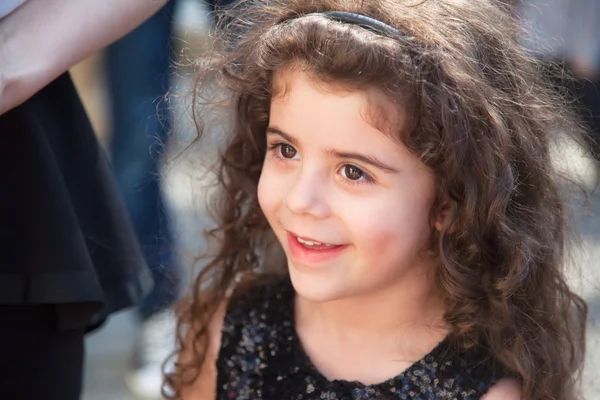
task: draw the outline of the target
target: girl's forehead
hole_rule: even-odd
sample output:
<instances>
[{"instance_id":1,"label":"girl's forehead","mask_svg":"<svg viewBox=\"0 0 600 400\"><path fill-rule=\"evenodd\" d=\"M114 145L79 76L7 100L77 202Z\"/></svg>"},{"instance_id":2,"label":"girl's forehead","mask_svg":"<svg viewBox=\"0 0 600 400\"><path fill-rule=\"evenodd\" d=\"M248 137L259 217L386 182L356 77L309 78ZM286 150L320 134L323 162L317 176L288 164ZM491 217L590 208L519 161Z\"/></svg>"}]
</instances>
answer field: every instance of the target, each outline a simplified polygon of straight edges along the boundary
<instances>
[{"instance_id":1,"label":"girl's forehead","mask_svg":"<svg viewBox=\"0 0 600 400\"><path fill-rule=\"evenodd\" d=\"M341 118L347 120L358 116L367 123L385 135L396 141L401 140L406 114L404 107L396 101L385 95L381 89L373 87L367 87L362 89L350 88L339 81L322 79L307 69L293 68L286 68L274 74L271 104L271 117L277 118L286 115L306 115L306 110L314 108L316 112L312 115L313 119L335 123ZM320 112L328 110L331 114Z\"/></svg>"},{"instance_id":2,"label":"girl's forehead","mask_svg":"<svg viewBox=\"0 0 600 400\"><path fill-rule=\"evenodd\" d=\"M367 92L353 91L335 91L330 86L328 90L322 90L323 84L318 84L309 76L299 74L287 77L290 89L283 95L272 99L269 133L284 133L278 135L305 150L309 148L332 154L355 153L383 156L389 165L394 160L405 160L404 166L417 164L417 159L403 143L400 139L400 135L390 129L386 131L381 127L394 120L382 113L383 108L373 107L373 102Z\"/></svg>"}]
</instances>

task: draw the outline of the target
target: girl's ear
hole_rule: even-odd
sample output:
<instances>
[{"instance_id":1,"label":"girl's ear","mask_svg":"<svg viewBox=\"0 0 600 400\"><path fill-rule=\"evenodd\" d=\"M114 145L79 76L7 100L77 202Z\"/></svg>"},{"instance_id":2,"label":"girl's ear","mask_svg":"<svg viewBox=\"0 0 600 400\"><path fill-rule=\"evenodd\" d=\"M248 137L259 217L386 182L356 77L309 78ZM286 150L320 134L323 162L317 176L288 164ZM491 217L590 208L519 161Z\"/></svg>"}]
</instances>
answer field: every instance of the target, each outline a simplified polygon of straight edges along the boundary
<instances>
[{"instance_id":1,"label":"girl's ear","mask_svg":"<svg viewBox=\"0 0 600 400\"><path fill-rule=\"evenodd\" d=\"M434 221L434 226L437 231L442 231L447 220L449 215L449 208L445 205L443 205L437 210Z\"/></svg>"},{"instance_id":2,"label":"girl's ear","mask_svg":"<svg viewBox=\"0 0 600 400\"><path fill-rule=\"evenodd\" d=\"M434 216L433 225L438 232L440 232L445 229L448 232L455 232L457 229L456 222L451 225L453 226L447 226L447 224L451 224L451 220L453 212L452 211L453 208L449 200L442 200L436 208Z\"/></svg>"}]
</instances>

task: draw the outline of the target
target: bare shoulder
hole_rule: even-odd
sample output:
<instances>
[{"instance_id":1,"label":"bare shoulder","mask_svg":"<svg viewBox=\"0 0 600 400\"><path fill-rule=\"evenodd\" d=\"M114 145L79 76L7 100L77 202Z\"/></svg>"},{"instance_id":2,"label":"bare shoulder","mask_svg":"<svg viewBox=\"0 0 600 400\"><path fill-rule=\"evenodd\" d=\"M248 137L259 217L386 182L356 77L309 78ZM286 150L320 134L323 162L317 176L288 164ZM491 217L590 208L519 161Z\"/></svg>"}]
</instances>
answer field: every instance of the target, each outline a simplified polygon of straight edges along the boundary
<instances>
[{"instance_id":1,"label":"bare shoulder","mask_svg":"<svg viewBox=\"0 0 600 400\"><path fill-rule=\"evenodd\" d=\"M216 398L217 370L216 364L221 344L222 334L222 328L227 308L227 301L224 301L217 310L210 321L208 327L208 347L206 357L198 375L194 382L182 390L182 400L213 400ZM186 348L189 349L194 345L193 340L195 329L189 329L186 338ZM188 360L195 355L192 351L188 351L179 355L182 361Z\"/></svg>"},{"instance_id":2,"label":"bare shoulder","mask_svg":"<svg viewBox=\"0 0 600 400\"><path fill-rule=\"evenodd\" d=\"M521 400L521 385L516 379L506 378L501 380L492 387L490 389L480 400Z\"/></svg>"}]
</instances>

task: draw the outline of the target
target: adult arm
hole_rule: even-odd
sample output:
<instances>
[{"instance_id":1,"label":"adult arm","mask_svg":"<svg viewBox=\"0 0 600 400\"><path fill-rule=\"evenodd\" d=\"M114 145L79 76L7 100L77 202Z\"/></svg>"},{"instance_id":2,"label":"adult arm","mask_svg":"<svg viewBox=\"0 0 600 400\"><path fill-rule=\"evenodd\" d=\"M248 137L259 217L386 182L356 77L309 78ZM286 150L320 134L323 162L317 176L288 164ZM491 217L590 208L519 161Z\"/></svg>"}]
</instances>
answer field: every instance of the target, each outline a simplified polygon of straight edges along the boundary
<instances>
[{"instance_id":1,"label":"adult arm","mask_svg":"<svg viewBox=\"0 0 600 400\"><path fill-rule=\"evenodd\" d=\"M0 21L0 115L23 102L74 65L128 33L151 16L165 4L166 0L29 0L25 4Z\"/></svg>"}]
</instances>

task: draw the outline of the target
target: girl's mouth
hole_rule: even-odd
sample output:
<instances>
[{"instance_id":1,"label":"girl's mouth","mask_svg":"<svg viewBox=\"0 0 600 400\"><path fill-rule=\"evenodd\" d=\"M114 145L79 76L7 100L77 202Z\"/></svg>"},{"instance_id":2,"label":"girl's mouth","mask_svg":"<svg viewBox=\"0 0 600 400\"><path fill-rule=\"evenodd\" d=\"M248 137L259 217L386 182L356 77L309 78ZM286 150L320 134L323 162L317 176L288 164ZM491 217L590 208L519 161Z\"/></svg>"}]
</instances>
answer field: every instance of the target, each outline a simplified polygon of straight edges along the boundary
<instances>
[{"instance_id":1,"label":"girl's mouth","mask_svg":"<svg viewBox=\"0 0 600 400\"><path fill-rule=\"evenodd\" d=\"M288 231L287 233L288 245L291 254L294 259L303 264L316 264L331 260L339 256L342 252L349 247L346 245L342 245L326 243L310 238L300 237Z\"/></svg>"}]
</instances>

